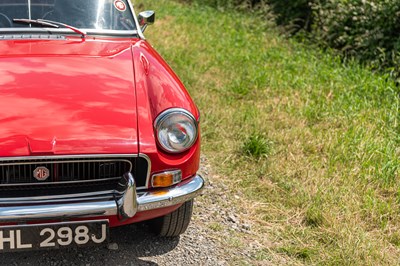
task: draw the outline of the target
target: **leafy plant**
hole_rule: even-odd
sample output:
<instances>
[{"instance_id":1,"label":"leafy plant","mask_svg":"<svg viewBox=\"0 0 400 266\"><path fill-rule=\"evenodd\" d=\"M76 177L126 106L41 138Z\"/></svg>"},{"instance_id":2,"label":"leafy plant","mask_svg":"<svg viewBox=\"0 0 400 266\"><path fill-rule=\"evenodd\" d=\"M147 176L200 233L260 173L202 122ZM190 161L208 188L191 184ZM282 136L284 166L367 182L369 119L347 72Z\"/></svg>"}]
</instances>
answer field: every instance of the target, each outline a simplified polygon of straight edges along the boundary
<instances>
[{"instance_id":1,"label":"leafy plant","mask_svg":"<svg viewBox=\"0 0 400 266\"><path fill-rule=\"evenodd\" d=\"M335 0L325 0L311 4L315 22L313 26L312 36L316 41L324 46L335 48L343 55L347 57L353 57L370 64L374 69L387 70L397 77L399 73L400 57L398 51L400 47L400 21L399 17L400 13L400 2L396 1L380 0L355 0L351 1Z\"/></svg>"},{"instance_id":2,"label":"leafy plant","mask_svg":"<svg viewBox=\"0 0 400 266\"><path fill-rule=\"evenodd\" d=\"M263 135L258 133L253 133L244 143L242 149L244 153L245 154L256 158L267 157L271 154L272 150L272 142Z\"/></svg>"}]
</instances>

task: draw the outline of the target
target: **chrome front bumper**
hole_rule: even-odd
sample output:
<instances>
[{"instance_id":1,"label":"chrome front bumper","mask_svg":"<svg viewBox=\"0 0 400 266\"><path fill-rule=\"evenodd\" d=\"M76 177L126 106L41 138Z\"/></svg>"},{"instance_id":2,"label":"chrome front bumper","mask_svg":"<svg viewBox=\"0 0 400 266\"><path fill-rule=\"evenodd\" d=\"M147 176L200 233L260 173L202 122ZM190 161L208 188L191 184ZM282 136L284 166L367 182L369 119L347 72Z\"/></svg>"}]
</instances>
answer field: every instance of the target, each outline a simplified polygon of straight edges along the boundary
<instances>
[{"instance_id":1,"label":"chrome front bumper","mask_svg":"<svg viewBox=\"0 0 400 266\"><path fill-rule=\"evenodd\" d=\"M63 219L87 217L112 216L118 215L120 220L132 218L137 212L146 211L176 205L192 199L201 193L204 186L204 180L199 174L174 186L169 188L153 190L142 193L137 193L135 183L131 174L126 174L127 186L123 196L118 200L93 201L76 203L32 205L24 206L8 206L4 207L0 206L0 222L18 222L30 220L42 220Z\"/></svg>"}]
</instances>

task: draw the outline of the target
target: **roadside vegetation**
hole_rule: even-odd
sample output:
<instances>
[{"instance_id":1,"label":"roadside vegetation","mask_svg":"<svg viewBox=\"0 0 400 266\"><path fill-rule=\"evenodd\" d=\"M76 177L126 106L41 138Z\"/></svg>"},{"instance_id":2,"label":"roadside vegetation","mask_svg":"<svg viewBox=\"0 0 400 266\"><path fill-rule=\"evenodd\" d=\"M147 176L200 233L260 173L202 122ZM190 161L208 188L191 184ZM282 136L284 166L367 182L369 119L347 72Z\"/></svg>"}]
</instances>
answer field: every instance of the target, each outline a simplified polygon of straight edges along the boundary
<instances>
[{"instance_id":1,"label":"roadside vegetation","mask_svg":"<svg viewBox=\"0 0 400 266\"><path fill-rule=\"evenodd\" d=\"M400 255L400 188L399 171L400 159L399 90L389 75L377 75L351 61L344 64L340 58L311 47L280 37L272 24L260 23L260 19L230 11L219 10L202 5L191 5L165 0L135 2L138 10L153 9L157 12L157 23L146 31L147 38L170 64L181 78L200 108L202 115L202 150L213 169L212 183L221 182L227 186L226 195L240 195L235 200L245 219L251 219L253 235L262 245L251 254L251 264L278 263L299 264L363 265L398 264ZM239 247L247 245L247 237L230 239L218 239L228 245ZM246 263L236 258L232 263ZM216 232L220 226L213 224Z\"/></svg>"},{"instance_id":2,"label":"roadside vegetation","mask_svg":"<svg viewBox=\"0 0 400 266\"><path fill-rule=\"evenodd\" d=\"M295 36L296 39L316 44L325 49L332 49L345 60L354 59L376 71L387 73L399 83L400 79L400 37L399 33L400 29L400 2L391 0L293 0L287 1L275 0L180 0L186 2L210 5L221 10L226 9L247 11L258 14L259 21L273 20L281 29L286 36Z\"/></svg>"}]
</instances>

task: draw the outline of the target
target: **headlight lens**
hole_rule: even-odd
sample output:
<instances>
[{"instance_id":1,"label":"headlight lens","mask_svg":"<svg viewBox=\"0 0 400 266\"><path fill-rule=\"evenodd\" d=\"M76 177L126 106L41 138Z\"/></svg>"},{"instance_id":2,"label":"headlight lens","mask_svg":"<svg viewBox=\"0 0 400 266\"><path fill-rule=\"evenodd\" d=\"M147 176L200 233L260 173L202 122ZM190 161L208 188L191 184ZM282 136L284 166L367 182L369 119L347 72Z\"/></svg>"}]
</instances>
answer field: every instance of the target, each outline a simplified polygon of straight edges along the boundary
<instances>
[{"instance_id":1,"label":"headlight lens","mask_svg":"<svg viewBox=\"0 0 400 266\"><path fill-rule=\"evenodd\" d=\"M179 153L188 150L194 144L197 139L198 133L198 127L197 122L191 113L183 109L173 108L175 109L169 109L160 114L155 121L155 128L158 142L162 149L163 149L167 152L174 153Z\"/></svg>"}]
</instances>

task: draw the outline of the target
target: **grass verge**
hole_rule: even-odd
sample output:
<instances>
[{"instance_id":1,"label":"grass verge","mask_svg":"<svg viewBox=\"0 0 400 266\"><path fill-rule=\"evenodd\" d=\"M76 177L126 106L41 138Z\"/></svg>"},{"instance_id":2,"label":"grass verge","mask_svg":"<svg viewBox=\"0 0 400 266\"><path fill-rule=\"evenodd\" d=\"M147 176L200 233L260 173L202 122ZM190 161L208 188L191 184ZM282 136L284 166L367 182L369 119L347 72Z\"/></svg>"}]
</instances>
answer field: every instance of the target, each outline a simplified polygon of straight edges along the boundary
<instances>
[{"instance_id":1,"label":"grass verge","mask_svg":"<svg viewBox=\"0 0 400 266\"><path fill-rule=\"evenodd\" d=\"M252 258L255 263L273 262L277 254L285 257L294 264L348 264L355 265L396 264L400 255L400 238L399 141L399 106L398 89L388 77L374 74L351 62L343 66L338 58L281 38L270 25L261 25L257 19L243 14L219 11L203 6L189 6L173 1L158 0L143 4L138 2L138 9L153 9L157 11L158 21L145 32L149 40L171 65L183 80L202 112L203 152L231 193L241 193L248 203L242 206L256 225L259 240L264 241L265 249L256 251Z\"/></svg>"}]
</instances>

